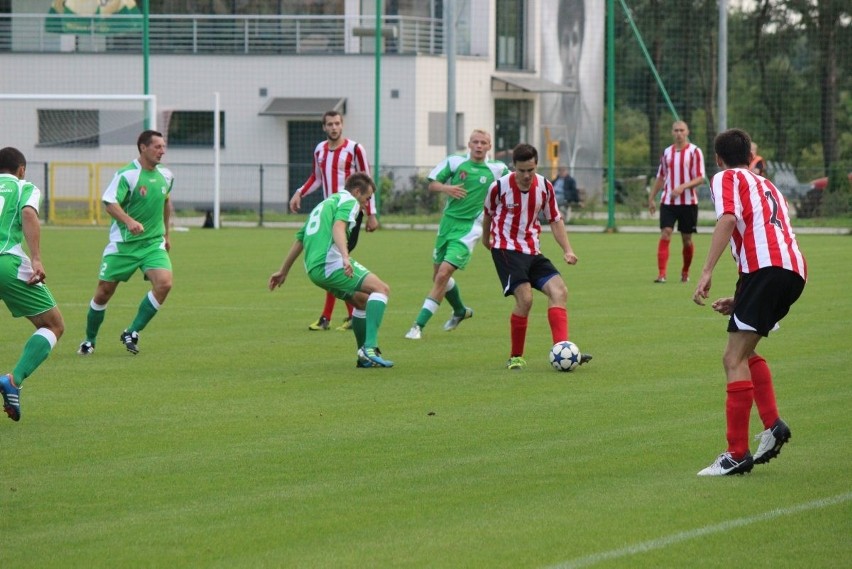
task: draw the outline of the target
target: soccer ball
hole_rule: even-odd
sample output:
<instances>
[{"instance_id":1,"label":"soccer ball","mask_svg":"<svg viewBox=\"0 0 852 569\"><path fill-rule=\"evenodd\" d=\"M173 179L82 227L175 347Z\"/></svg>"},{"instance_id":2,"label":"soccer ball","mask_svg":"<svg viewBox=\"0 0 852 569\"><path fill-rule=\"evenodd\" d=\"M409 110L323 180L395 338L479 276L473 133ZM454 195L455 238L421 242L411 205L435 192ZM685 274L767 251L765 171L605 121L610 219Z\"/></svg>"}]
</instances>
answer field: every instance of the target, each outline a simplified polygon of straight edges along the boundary
<instances>
[{"instance_id":1,"label":"soccer ball","mask_svg":"<svg viewBox=\"0 0 852 569\"><path fill-rule=\"evenodd\" d=\"M580 364L580 351L577 345L569 341L562 341L556 343L551 349L549 355L549 360L554 369L558 371L569 372L577 368Z\"/></svg>"}]
</instances>

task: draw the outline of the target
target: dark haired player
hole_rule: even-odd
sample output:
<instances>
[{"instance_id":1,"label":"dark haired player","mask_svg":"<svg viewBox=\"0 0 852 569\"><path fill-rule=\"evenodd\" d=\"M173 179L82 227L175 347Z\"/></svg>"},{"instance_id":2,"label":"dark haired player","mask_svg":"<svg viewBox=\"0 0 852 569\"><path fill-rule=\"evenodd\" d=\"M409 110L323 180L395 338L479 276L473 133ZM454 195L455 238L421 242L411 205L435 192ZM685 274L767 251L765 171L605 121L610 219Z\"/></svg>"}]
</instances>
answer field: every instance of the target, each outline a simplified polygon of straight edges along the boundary
<instances>
[{"instance_id":1,"label":"dark haired player","mask_svg":"<svg viewBox=\"0 0 852 569\"><path fill-rule=\"evenodd\" d=\"M553 235L563 252L563 260L571 266L579 261L570 244L558 206L552 184L546 178L536 173L539 152L530 144L520 144L513 149L514 172L502 177L491 185L486 196L484 208L482 243L490 250L504 296L514 296L515 302L510 319L511 352L506 367L513 370L526 367L524 352L528 318L533 303L532 288L545 294L548 299L547 315L553 342L568 340L567 288L560 274L549 259L541 253L539 239L541 228L538 218L540 213L549 222ZM580 364L587 363L593 357L582 353Z\"/></svg>"},{"instance_id":2,"label":"dark haired player","mask_svg":"<svg viewBox=\"0 0 852 569\"><path fill-rule=\"evenodd\" d=\"M748 473L757 464L765 463L778 455L782 447L791 437L790 429L779 416L771 374L766 362L755 350L759 341L773 330L803 292L807 276L807 266L792 229L786 199L772 183L748 169L752 156L750 136L742 130L732 129L719 134L714 143L717 165L724 169L713 177L711 189L717 220L710 247L693 299L696 304L702 305L709 295L714 267L729 243L738 267L739 278L733 296L716 300L711 306L714 310L729 317L728 340L723 359L727 382L726 415L728 447L711 465L699 472L698 476L717 476ZM754 402L765 430L756 436L759 441L757 451L751 456L748 443L750 413Z\"/></svg>"},{"instance_id":3,"label":"dark haired player","mask_svg":"<svg viewBox=\"0 0 852 569\"><path fill-rule=\"evenodd\" d=\"M118 171L105 191L102 198L107 212L113 219L109 231L109 242L104 250L100 266L99 279L87 314L85 339L76 352L83 357L94 353L99 329L105 318L106 309L120 282L126 282L139 270L151 284L151 290L143 297L134 320L119 336L128 353L138 354L139 334L160 310L172 287L172 267L170 257L169 223L170 213L169 199L174 177L170 170L160 164L167 148L161 132L146 130L139 135L137 142L139 157Z\"/></svg>"}]
</instances>

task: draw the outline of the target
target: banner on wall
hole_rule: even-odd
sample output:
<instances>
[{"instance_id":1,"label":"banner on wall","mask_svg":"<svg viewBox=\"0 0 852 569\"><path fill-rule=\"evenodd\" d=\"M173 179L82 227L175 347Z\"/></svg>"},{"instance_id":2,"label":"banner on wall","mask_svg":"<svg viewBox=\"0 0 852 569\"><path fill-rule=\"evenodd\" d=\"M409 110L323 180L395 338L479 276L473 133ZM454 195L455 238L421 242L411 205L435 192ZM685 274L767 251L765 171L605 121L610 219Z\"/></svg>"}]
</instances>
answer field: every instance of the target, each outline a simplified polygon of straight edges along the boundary
<instances>
[{"instance_id":1,"label":"banner on wall","mask_svg":"<svg viewBox=\"0 0 852 569\"><path fill-rule=\"evenodd\" d=\"M590 188L600 187L602 182L603 162L604 91L605 3L592 0L555 0L541 3L542 78L568 87L564 93L542 93L541 100L542 147L552 151L543 153L543 164L554 171L559 166L568 166L579 187Z\"/></svg>"},{"instance_id":2,"label":"banner on wall","mask_svg":"<svg viewBox=\"0 0 852 569\"><path fill-rule=\"evenodd\" d=\"M46 32L66 34L118 34L142 31L142 15L135 0L53 0L49 9L45 25Z\"/></svg>"}]
</instances>

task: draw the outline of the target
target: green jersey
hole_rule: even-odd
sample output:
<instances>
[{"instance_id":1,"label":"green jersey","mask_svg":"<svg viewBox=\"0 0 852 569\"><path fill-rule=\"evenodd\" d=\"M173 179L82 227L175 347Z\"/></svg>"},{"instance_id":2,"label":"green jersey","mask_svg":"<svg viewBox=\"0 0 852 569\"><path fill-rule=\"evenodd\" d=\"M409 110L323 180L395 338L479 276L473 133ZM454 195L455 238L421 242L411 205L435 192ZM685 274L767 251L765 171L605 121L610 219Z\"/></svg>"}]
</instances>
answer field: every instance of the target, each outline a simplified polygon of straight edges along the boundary
<instances>
[{"instance_id":1,"label":"green jersey","mask_svg":"<svg viewBox=\"0 0 852 569\"><path fill-rule=\"evenodd\" d=\"M129 216L144 225L144 231L134 236L123 223L113 219L110 229L110 243L142 241L161 238L165 235L164 208L172 188L173 176L171 171L159 164L154 170L145 170L137 159L118 171L101 198L105 204L118 203Z\"/></svg>"},{"instance_id":2,"label":"green jersey","mask_svg":"<svg viewBox=\"0 0 852 569\"><path fill-rule=\"evenodd\" d=\"M23 238L22 211L24 207L29 206L34 208L38 212L41 199L41 192L36 186L25 180L21 180L10 174L0 174L0 254L9 254L27 258L22 246Z\"/></svg>"},{"instance_id":3,"label":"green jersey","mask_svg":"<svg viewBox=\"0 0 852 569\"><path fill-rule=\"evenodd\" d=\"M334 271L343 268L342 255L333 239L333 227L336 221L346 221L346 232L347 240L356 223L356 219L361 207L358 202L347 190L341 190L318 204L311 212L306 222L297 233L296 239L302 242L304 249L304 264L306 272L310 273L314 269L324 266L326 277Z\"/></svg>"},{"instance_id":4,"label":"green jersey","mask_svg":"<svg viewBox=\"0 0 852 569\"><path fill-rule=\"evenodd\" d=\"M446 202L443 215L460 220L474 220L482 211L487 190L494 181L509 173L509 169L503 162L489 160L479 163L471 160L470 155L450 155L439 164L429 173L428 178L441 183L451 185L457 185L462 184L467 193L466 197L459 199L449 197Z\"/></svg>"}]
</instances>

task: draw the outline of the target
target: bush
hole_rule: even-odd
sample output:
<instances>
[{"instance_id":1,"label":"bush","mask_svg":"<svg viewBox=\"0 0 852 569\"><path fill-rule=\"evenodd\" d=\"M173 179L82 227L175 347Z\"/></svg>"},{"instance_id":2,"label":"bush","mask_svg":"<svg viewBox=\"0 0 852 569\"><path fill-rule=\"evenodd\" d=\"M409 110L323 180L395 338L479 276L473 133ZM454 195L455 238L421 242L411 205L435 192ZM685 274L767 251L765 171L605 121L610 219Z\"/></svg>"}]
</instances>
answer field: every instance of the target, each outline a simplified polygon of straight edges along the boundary
<instances>
[{"instance_id":1,"label":"bush","mask_svg":"<svg viewBox=\"0 0 852 569\"><path fill-rule=\"evenodd\" d=\"M382 177L382 204L381 209L383 214L397 214L401 213L418 215L438 213L443 204L442 195L437 192L433 192L428 189L429 181L424 175L415 174L410 177L410 187L396 188L390 178ZM388 181L387 187L384 181Z\"/></svg>"}]
</instances>

